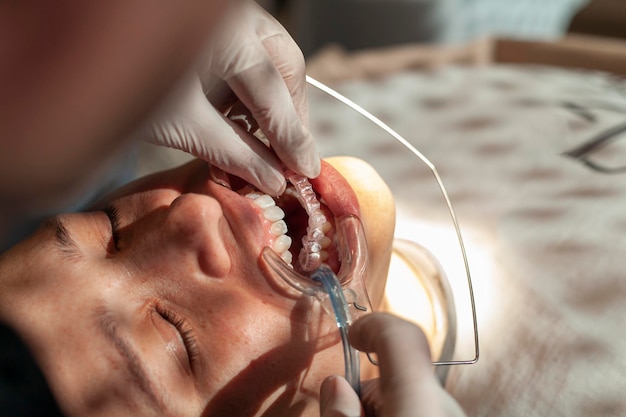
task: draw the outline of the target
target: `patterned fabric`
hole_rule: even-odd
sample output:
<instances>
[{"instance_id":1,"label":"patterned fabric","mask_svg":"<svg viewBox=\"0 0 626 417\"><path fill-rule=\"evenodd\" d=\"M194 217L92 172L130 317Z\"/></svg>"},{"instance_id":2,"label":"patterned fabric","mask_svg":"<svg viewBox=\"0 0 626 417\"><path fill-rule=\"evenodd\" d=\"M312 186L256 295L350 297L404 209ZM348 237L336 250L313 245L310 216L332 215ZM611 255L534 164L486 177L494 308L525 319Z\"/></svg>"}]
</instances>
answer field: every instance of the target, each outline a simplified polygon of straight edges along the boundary
<instances>
[{"instance_id":1,"label":"patterned fabric","mask_svg":"<svg viewBox=\"0 0 626 417\"><path fill-rule=\"evenodd\" d=\"M447 188L461 226L474 279L482 355L478 364L451 368L446 386L470 416L581 417L626 415L626 334L623 327L626 316L626 276L624 270L626 243L626 81L606 74L535 66L492 66L479 68L447 67L435 71L411 72L339 83L337 89L396 129L435 164ZM449 218L431 173L390 137L351 110L318 92L311 91L311 128L325 156L339 154L358 156L371 163L389 184L396 199L398 218L396 235L416 241L435 254L452 280L459 275L454 239L447 242ZM459 317L458 354L465 358L473 354L466 295L455 295Z\"/></svg>"}]
</instances>

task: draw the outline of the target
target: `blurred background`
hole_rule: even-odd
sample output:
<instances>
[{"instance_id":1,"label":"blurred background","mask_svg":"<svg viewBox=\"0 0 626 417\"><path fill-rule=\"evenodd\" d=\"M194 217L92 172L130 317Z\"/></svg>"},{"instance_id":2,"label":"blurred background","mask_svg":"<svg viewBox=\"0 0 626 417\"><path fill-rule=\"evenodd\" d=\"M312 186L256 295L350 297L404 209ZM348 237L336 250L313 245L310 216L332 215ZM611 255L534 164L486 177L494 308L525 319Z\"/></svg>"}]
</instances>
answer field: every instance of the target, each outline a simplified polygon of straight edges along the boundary
<instances>
[{"instance_id":1,"label":"blurred background","mask_svg":"<svg viewBox=\"0 0 626 417\"><path fill-rule=\"evenodd\" d=\"M474 284L482 359L476 365L450 368L446 386L469 416L514 415L533 416L626 416L626 367L623 319L626 315L623 255L626 251L625 174L601 174L575 154L592 149L626 167L626 0L258 0L280 20L300 45L307 60L307 73L355 101L404 136L437 167L459 219ZM439 261L453 289L457 320L456 359L472 359L473 348L468 296L458 292L465 274L448 213L432 176L403 149L344 106L312 91L310 95L310 127L323 156L342 154L360 157L373 165L393 191L397 208L396 236L423 245Z\"/></svg>"},{"instance_id":2,"label":"blurred background","mask_svg":"<svg viewBox=\"0 0 626 417\"><path fill-rule=\"evenodd\" d=\"M622 0L260 0L261 4L276 16L286 26L308 57L329 44L339 45L348 51L408 43L453 44L464 43L483 37L493 37L532 40L544 40L558 38L569 32L626 38L626 1Z\"/></svg>"}]
</instances>

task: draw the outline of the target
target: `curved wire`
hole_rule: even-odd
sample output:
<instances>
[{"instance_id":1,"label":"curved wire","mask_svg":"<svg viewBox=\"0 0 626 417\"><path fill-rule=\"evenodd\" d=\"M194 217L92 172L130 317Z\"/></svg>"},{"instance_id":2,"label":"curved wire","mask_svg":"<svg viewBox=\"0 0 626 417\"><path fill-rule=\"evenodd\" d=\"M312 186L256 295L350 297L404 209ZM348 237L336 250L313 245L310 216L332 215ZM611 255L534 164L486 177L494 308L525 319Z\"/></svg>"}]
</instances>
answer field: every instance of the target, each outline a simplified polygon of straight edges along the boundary
<instances>
[{"instance_id":1,"label":"curved wire","mask_svg":"<svg viewBox=\"0 0 626 417\"><path fill-rule=\"evenodd\" d=\"M307 75L306 78L307 83L341 102L356 111L382 129L404 146L423 162L432 172L443 196L453 223L462 254L467 280L471 305L474 335L475 355L473 359L466 360L446 361L433 362L433 365L448 365L471 364L476 363L479 358L479 341L477 319L473 288L469 266L465 248L456 216L453 209L449 197L438 172L434 165L419 151L405 139L386 124L375 116L351 100L324 84Z\"/></svg>"}]
</instances>

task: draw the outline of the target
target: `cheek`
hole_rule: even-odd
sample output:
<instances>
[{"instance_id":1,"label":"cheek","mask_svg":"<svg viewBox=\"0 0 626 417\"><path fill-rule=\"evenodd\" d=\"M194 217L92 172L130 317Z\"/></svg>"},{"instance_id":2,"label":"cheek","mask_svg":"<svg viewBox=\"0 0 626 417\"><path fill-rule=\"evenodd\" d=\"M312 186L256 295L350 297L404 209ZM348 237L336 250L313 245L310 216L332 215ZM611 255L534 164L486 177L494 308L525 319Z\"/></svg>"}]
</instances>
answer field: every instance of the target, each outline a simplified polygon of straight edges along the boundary
<instances>
[{"instance_id":1,"label":"cheek","mask_svg":"<svg viewBox=\"0 0 626 417\"><path fill-rule=\"evenodd\" d=\"M336 326L329 316L308 302L301 306L296 304L290 311L243 297L233 304L229 312L222 310L222 314L211 319L212 334L210 338L211 349L220 373L220 379L231 386L236 386L241 389L240 393L255 387L257 395L266 394L286 384L297 381L305 375L319 353L334 351L341 352L340 341ZM308 316L309 320L303 320L299 317L304 315Z\"/></svg>"},{"instance_id":2,"label":"cheek","mask_svg":"<svg viewBox=\"0 0 626 417\"><path fill-rule=\"evenodd\" d=\"M225 320L217 323L224 325L215 341L217 349L214 353L215 366L220 375L216 378L212 378L211 388L207 393L208 402L205 411L207 415L252 415L265 407L280 407L281 402L275 399L286 398L294 399L315 396L324 378L330 375L343 373L342 353L337 331L321 336L315 326L292 322L289 314L274 314L266 310L268 306L259 305L255 312L250 311L238 322L234 320ZM243 314L246 308L238 310Z\"/></svg>"},{"instance_id":3,"label":"cheek","mask_svg":"<svg viewBox=\"0 0 626 417\"><path fill-rule=\"evenodd\" d=\"M213 277L225 277L232 269L231 254L233 244L227 223L223 217L219 205L213 200L203 196L189 196L185 195L175 200L169 209L154 213L143 221L137 223L129 236L129 249L149 267L154 267L158 270L181 274L197 271Z\"/></svg>"},{"instance_id":4,"label":"cheek","mask_svg":"<svg viewBox=\"0 0 626 417\"><path fill-rule=\"evenodd\" d=\"M248 295L225 293L209 297L204 300L204 329L203 333L212 356L208 360L217 360L221 369L237 369L277 347L288 342L290 338L291 328L288 311L277 311L273 306L262 303Z\"/></svg>"}]
</instances>

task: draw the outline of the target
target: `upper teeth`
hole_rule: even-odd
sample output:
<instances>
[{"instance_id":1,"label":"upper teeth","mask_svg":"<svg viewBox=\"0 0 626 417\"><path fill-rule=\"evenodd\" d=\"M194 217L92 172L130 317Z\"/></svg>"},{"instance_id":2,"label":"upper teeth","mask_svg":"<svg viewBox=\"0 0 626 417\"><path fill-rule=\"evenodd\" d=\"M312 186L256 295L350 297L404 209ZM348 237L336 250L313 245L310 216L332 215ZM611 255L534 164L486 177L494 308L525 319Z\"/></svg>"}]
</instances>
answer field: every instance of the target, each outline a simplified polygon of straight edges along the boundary
<instances>
[{"instance_id":1,"label":"upper teeth","mask_svg":"<svg viewBox=\"0 0 626 417\"><path fill-rule=\"evenodd\" d=\"M271 222L270 231L276 238L272 244L272 248L287 264L291 265L292 261L292 255L289 251L292 241L290 237L286 235L288 230L287 225L284 220L285 214L283 210L277 206L273 198L266 194L262 194L255 192L251 192L245 195L254 201L254 203L262 209L265 219Z\"/></svg>"},{"instance_id":2,"label":"upper teeth","mask_svg":"<svg viewBox=\"0 0 626 417\"><path fill-rule=\"evenodd\" d=\"M271 233L275 236L278 236L286 234L288 230L287 225L283 220L278 220L280 221L273 222L271 225L270 229Z\"/></svg>"},{"instance_id":3,"label":"upper teeth","mask_svg":"<svg viewBox=\"0 0 626 417\"><path fill-rule=\"evenodd\" d=\"M251 199L257 206L261 208L265 219L271 222L269 230L272 235L276 237L272 244L272 248L287 264L292 265L292 255L289 249L291 245L292 241L291 237L287 236L288 228L284 220L285 214L272 197L266 194L262 194L256 191L255 190L244 195ZM330 246L331 240L325 235L332 227L325 217L318 209L310 213L307 234L303 238L303 250L306 256L314 255L315 257L323 262L328 258L328 254L325 249ZM301 251L300 258L304 255ZM294 190L287 188L292 192Z\"/></svg>"},{"instance_id":4,"label":"upper teeth","mask_svg":"<svg viewBox=\"0 0 626 417\"><path fill-rule=\"evenodd\" d=\"M275 222L284 219L285 215L284 211L279 207L275 205L273 206L267 207L263 209L263 212L266 219L272 222Z\"/></svg>"}]
</instances>

